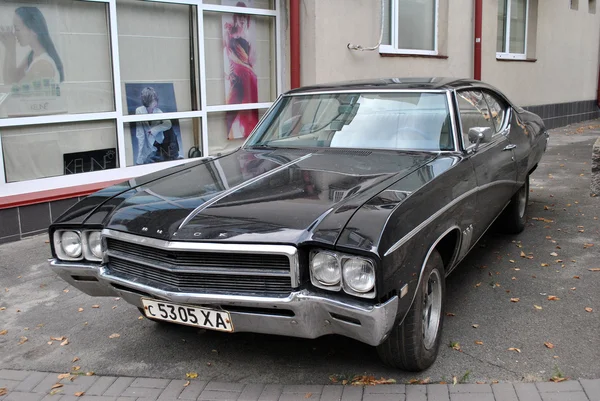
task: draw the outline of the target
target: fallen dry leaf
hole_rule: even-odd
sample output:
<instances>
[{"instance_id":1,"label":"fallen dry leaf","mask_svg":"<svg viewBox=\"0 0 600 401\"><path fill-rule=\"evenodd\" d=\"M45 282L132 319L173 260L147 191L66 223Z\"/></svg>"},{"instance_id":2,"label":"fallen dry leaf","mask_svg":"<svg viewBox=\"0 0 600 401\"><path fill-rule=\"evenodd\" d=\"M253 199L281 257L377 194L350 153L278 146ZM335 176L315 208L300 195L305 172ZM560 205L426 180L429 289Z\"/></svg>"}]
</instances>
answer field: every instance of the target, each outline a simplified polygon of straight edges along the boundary
<instances>
[{"instance_id":1,"label":"fallen dry leaf","mask_svg":"<svg viewBox=\"0 0 600 401\"><path fill-rule=\"evenodd\" d=\"M80 397L84 395L86 393L84 392L77 392L73 394L77 397Z\"/></svg>"},{"instance_id":2,"label":"fallen dry leaf","mask_svg":"<svg viewBox=\"0 0 600 401\"><path fill-rule=\"evenodd\" d=\"M481 282L480 282L476 284L475 287L480 287L481 286Z\"/></svg>"},{"instance_id":3,"label":"fallen dry leaf","mask_svg":"<svg viewBox=\"0 0 600 401\"><path fill-rule=\"evenodd\" d=\"M475 344L479 345L483 345L483 342L481 341L475 341Z\"/></svg>"},{"instance_id":4,"label":"fallen dry leaf","mask_svg":"<svg viewBox=\"0 0 600 401\"><path fill-rule=\"evenodd\" d=\"M478 328L479 326L479 324L473 324L472 327L474 328Z\"/></svg>"},{"instance_id":5,"label":"fallen dry leaf","mask_svg":"<svg viewBox=\"0 0 600 401\"><path fill-rule=\"evenodd\" d=\"M0 396L6 395L8 391L6 387L2 387L1 389L0 387Z\"/></svg>"},{"instance_id":6,"label":"fallen dry leaf","mask_svg":"<svg viewBox=\"0 0 600 401\"><path fill-rule=\"evenodd\" d=\"M534 305L534 308L538 310L542 310L543 309L542 306Z\"/></svg>"},{"instance_id":7,"label":"fallen dry leaf","mask_svg":"<svg viewBox=\"0 0 600 401\"><path fill-rule=\"evenodd\" d=\"M184 387L186 387L190 385L190 381L189 380L187 381L186 382L183 386Z\"/></svg>"},{"instance_id":8,"label":"fallen dry leaf","mask_svg":"<svg viewBox=\"0 0 600 401\"><path fill-rule=\"evenodd\" d=\"M560 298L556 296L552 295L550 297L549 295L547 299L550 301L555 301L560 300Z\"/></svg>"},{"instance_id":9,"label":"fallen dry leaf","mask_svg":"<svg viewBox=\"0 0 600 401\"><path fill-rule=\"evenodd\" d=\"M554 348L554 345L552 343L548 342L544 342L544 344L547 348L552 349Z\"/></svg>"},{"instance_id":10,"label":"fallen dry leaf","mask_svg":"<svg viewBox=\"0 0 600 401\"><path fill-rule=\"evenodd\" d=\"M580 276L576 275L577 276L573 276L573 279L580 279Z\"/></svg>"},{"instance_id":11,"label":"fallen dry leaf","mask_svg":"<svg viewBox=\"0 0 600 401\"><path fill-rule=\"evenodd\" d=\"M507 349L510 351L514 351L520 353L521 353L521 350L517 348L512 347Z\"/></svg>"},{"instance_id":12,"label":"fallen dry leaf","mask_svg":"<svg viewBox=\"0 0 600 401\"><path fill-rule=\"evenodd\" d=\"M112 334L108 337L112 339L115 338L119 338L120 336L120 334L116 333L114 333Z\"/></svg>"},{"instance_id":13,"label":"fallen dry leaf","mask_svg":"<svg viewBox=\"0 0 600 401\"><path fill-rule=\"evenodd\" d=\"M24 336L21 336L20 339L19 344L23 344L28 341L28 338Z\"/></svg>"},{"instance_id":14,"label":"fallen dry leaf","mask_svg":"<svg viewBox=\"0 0 600 401\"><path fill-rule=\"evenodd\" d=\"M50 395L54 395L59 393L63 390L59 389L53 389L55 390L51 390L49 394Z\"/></svg>"},{"instance_id":15,"label":"fallen dry leaf","mask_svg":"<svg viewBox=\"0 0 600 401\"><path fill-rule=\"evenodd\" d=\"M511 260L508 261L511 263L515 263L515 261L511 259Z\"/></svg>"},{"instance_id":16,"label":"fallen dry leaf","mask_svg":"<svg viewBox=\"0 0 600 401\"><path fill-rule=\"evenodd\" d=\"M138 319L138 320L142 320L145 318L143 316L139 316Z\"/></svg>"},{"instance_id":17,"label":"fallen dry leaf","mask_svg":"<svg viewBox=\"0 0 600 401\"><path fill-rule=\"evenodd\" d=\"M593 312L593 308L589 307L587 307L586 306L585 311L590 313Z\"/></svg>"},{"instance_id":18,"label":"fallen dry leaf","mask_svg":"<svg viewBox=\"0 0 600 401\"><path fill-rule=\"evenodd\" d=\"M62 341L67 337L62 336L60 337L50 337L50 340L57 341Z\"/></svg>"},{"instance_id":19,"label":"fallen dry leaf","mask_svg":"<svg viewBox=\"0 0 600 401\"><path fill-rule=\"evenodd\" d=\"M2 311L6 310L6 307L0 307L0 311Z\"/></svg>"},{"instance_id":20,"label":"fallen dry leaf","mask_svg":"<svg viewBox=\"0 0 600 401\"><path fill-rule=\"evenodd\" d=\"M92 305L92 308L100 308L100 305Z\"/></svg>"},{"instance_id":21,"label":"fallen dry leaf","mask_svg":"<svg viewBox=\"0 0 600 401\"><path fill-rule=\"evenodd\" d=\"M64 385L60 383L57 383L55 384L50 388L53 389L59 388L64 386Z\"/></svg>"},{"instance_id":22,"label":"fallen dry leaf","mask_svg":"<svg viewBox=\"0 0 600 401\"><path fill-rule=\"evenodd\" d=\"M588 269L589 271L594 272L600 272L600 268L592 268Z\"/></svg>"},{"instance_id":23,"label":"fallen dry leaf","mask_svg":"<svg viewBox=\"0 0 600 401\"><path fill-rule=\"evenodd\" d=\"M84 309L80 307L79 309L78 307L78 312L83 312L84 310Z\"/></svg>"},{"instance_id":24,"label":"fallen dry leaf","mask_svg":"<svg viewBox=\"0 0 600 401\"><path fill-rule=\"evenodd\" d=\"M555 252L553 252L549 254L552 255L550 256L556 257L559 255Z\"/></svg>"},{"instance_id":25,"label":"fallen dry leaf","mask_svg":"<svg viewBox=\"0 0 600 401\"><path fill-rule=\"evenodd\" d=\"M567 378L563 377L554 376L549 380L555 382L557 383L560 382L567 380Z\"/></svg>"},{"instance_id":26,"label":"fallen dry leaf","mask_svg":"<svg viewBox=\"0 0 600 401\"><path fill-rule=\"evenodd\" d=\"M74 371L79 371L81 367L79 366L73 366L72 369Z\"/></svg>"},{"instance_id":27,"label":"fallen dry leaf","mask_svg":"<svg viewBox=\"0 0 600 401\"><path fill-rule=\"evenodd\" d=\"M395 379L386 379L382 377L379 379L377 379L373 376L362 375L358 375L353 378L350 383L352 385L359 386L370 385L393 384L397 383Z\"/></svg>"},{"instance_id":28,"label":"fallen dry leaf","mask_svg":"<svg viewBox=\"0 0 600 401\"><path fill-rule=\"evenodd\" d=\"M304 397L305 398L307 399L312 397L312 393L308 392L310 393L306 393Z\"/></svg>"},{"instance_id":29,"label":"fallen dry leaf","mask_svg":"<svg viewBox=\"0 0 600 401\"><path fill-rule=\"evenodd\" d=\"M72 363L74 363L80 360L80 358L76 356L75 356L72 361Z\"/></svg>"},{"instance_id":30,"label":"fallen dry leaf","mask_svg":"<svg viewBox=\"0 0 600 401\"><path fill-rule=\"evenodd\" d=\"M547 263L541 263L541 266L543 267L547 267L550 265Z\"/></svg>"},{"instance_id":31,"label":"fallen dry leaf","mask_svg":"<svg viewBox=\"0 0 600 401\"><path fill-rule=\"evenodd\" d=\"M456 316L455 313L448 312L447 314L446 312L446 316L452 317Z\"/></svg>"},{"instance_id":32,"label":"fallen dry leaf","mask_svg":"<svg viewBox=\"0 0 600 401\"><path fill-rule=\"evenodd\" d=\"M69 378L71 376L70 373L63 373L65 374L61 374L57 376L59 380L66 379L64 378Z\"/></svg>"},{"instance_id":33,"label":"fallen dry leaf","mask_svg":"<svg viewBox=\"0 0 600 401\"><path fill-rule=\"evenodd\" d=\"M194 379L198 377L198 373L194 372L188 372L190 373L186 373L186 378L189 378Z\"/></svg>"},{"instance_id":34,"label":"fallen dry leaf","mask_svg":"<svg viewBox=\"0 0 600 401\"><path fill-rule=\"evenodd\" d=\"M84 374L87 376L94 376L95 374L95 372L91 371L87 372Z\"/></svg>"},{"instance_id":35,"label":"fallen dry leaf","mask_svg":"<svg viewBox=\"0 0 600 401\"><path fill-rule=\"evenodd\" d=\"M68 293L69 291L69 289L64 289L63 291L64 293Z\"/></svg>"},{"instance_id":36,"label":"fallen dry leaf","mask_svg":"<svg viewBox=\"0 0 600 401\"><path fill-rule=\"evenodd\" d=\"M584 249L586 249L594 246L594 244L592 244L584 243Z\"/></svg>"},{"instance_id":37,"label":"fallen dry leaf","mask_svg":"<svg viewBox=\"0 0 600 401\"><path fill-rule=\"evenodd\" d=\"M9 331L5 329L0 331L0 335L6 335L8 332Z\"/></svg>"},{"instance_id":38,"label":"fallen dry leaf","mask_svg":"<svg viewBox=\"0 0 600 401\"><path fill-rule=\"evenodd\" d=\"M510 301L515 303L520 301L520 298L511 298Z\"/></svg>"},{"instance_id":39,"label":"fallen dry leaf","mask_svg":"<svg viewBox=\"0 0 600 401\"><path fill-rule=\"evenodd\" d=\"M67 339L66 339L62 342L59 344L62 346L68 345L69 343L68 337Z\"/></svg>"},{"instance_id":40,"label":"fallen dry leaf","mask_svg":"<svg viewBox=\"0 0 600 401\"><path fill-rule=\"evenodd\" d=\"M528 256L522 251L520 253L520 257L525 258Z\"/></svg>"}]
</instances>

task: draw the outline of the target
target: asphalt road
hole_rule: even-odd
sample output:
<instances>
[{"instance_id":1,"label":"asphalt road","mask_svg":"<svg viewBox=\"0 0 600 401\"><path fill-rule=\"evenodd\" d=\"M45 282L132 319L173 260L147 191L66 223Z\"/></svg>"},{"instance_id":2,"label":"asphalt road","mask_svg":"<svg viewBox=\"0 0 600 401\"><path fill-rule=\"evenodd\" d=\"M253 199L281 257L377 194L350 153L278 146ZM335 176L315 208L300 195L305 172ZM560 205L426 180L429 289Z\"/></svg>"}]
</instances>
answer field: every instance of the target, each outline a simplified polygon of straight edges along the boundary
<instances>
[{"instance_id":1,"label":"asphalt road","mask_svg":"<svg viewBox=\"0 0 600 401\"><path fill-rule=\"evenodd\" d=\"M454 376L473 382L546 380L558 371L570 378L600 378L600 273L587 270L600 267L600 197L589 197L591 147L600 131L587 128L582 134L574 129L582 125L552 131L550 148L533 176L528 213L530 217L525 233L515 236L486 235L449 278L447 286L447 312L454 314L445 318L441 351L435 366L417 376L381 366L374 348L342 337L330 336L312 340L240 333L232 335L173 325L161 325L140 318L137 309L116 298L90 298L59 279L47 268L48 246L44 235L0 246L0 310L0 329L9 331L0 337L0 368L69 372L73 366L100 374L182 379L187 372L196 372L204 379L250 383L327 384L331 375L371 374L404 382L410 379L430 377L432 381L449 380ZM62 346L58 340L48 344L51 336L68 338L68 344ZM460 343L460 351L450 348L450 342ZM553 295L561 299L553 301L547 299ZM554 344L553 348L545 347L544 342ZM532 259L521 257L521 251ZM120 337L109 338L114 332Z\"/></svg>"}]
</instances>

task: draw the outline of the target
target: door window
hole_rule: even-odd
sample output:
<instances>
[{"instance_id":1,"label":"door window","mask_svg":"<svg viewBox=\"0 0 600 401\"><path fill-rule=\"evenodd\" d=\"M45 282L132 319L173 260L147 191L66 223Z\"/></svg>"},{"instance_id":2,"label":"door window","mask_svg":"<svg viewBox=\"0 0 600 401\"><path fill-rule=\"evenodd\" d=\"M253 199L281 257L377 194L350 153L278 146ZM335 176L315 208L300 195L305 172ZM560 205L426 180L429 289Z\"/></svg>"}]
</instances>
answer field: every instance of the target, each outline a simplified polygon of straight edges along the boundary
<instances>
[{"instance_id":1,"label":"door window","mask_svg":"<svg viewBox=\"0 0 600 401\"><path fill-rule=\"evenodd\" d=\"M490 128L492 133L496 131L490 117L490 112L486 102L481 91L477 90L468 90L464 91L458 92L458 104L462 129L462 135L464 147L466 149L474 145L469 139L468 135L471 128Z\"/></svg>"},{"instance_id":2,"label":"door window","mask_svg":"<svg viewBox=\"0 0 600 401\"><path fill-rule=\"evenodd\" d=\"M504 123L506 112L506 107L503 102L495 96L489 93L484 92L484 97L488 105L495 128L496 132L499 133L504 127Z\"/></svg>"}]
</instances>

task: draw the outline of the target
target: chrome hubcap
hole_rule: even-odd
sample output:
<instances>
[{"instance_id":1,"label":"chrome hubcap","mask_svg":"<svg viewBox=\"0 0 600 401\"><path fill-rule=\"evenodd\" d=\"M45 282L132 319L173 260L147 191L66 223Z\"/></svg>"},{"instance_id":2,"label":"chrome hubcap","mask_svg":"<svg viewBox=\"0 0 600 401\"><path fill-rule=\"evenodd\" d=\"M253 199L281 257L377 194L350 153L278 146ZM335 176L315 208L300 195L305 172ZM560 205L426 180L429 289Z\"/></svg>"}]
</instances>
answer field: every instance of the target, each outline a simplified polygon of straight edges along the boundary
<instances>
[{"instance_id":1,"label":"chrome hubcap","mask_svg":"<svg viewBox=\"0 0 600 401\"><path fill-rule=\"evenodd\" d=\"M428 278L427 285L423 301L423 312L422 321L424 345L426 349L431 349L434 345L436 341L439 327L442 305L442 289L441 278L438 270L433 270Z\"/></svg>"}]
</instances>

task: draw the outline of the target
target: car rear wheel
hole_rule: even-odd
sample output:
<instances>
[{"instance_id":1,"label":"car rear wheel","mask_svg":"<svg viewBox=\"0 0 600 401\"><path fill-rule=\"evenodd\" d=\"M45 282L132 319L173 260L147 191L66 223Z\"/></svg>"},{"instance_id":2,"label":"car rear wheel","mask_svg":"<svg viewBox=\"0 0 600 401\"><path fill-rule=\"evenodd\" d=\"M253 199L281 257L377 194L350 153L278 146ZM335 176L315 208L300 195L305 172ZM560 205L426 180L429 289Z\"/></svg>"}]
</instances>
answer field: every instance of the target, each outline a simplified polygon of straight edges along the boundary
<instances>
[{"instance_id":1,"label":"car rear wheel","mask_svg":"<svg viewBox=\"0 0 600 401\"><path fill-rule=\"evenodd\" d=\"M498 228L502 233L511 234L518 234L524 230L526 223L526 212L529 195L529 176L527 176L523 185L513 196L509 204L498 219Z\"/></svg>"},{"instance_id":2,"label":"car rear wheel","mask_svg":"<svg viewBox=\"0 0 600 401\"><path fill-rule=\"evenodd\" d=\"M380 358L387 365L407 371L423 371L432 365L437 356L440 344L443 319L443 313L445 294L445 283L443 262L439 253L434 249L427 262L413 303L402 324L396 324L389 336L377 349Z\"/></svg>"}]
</instances>

